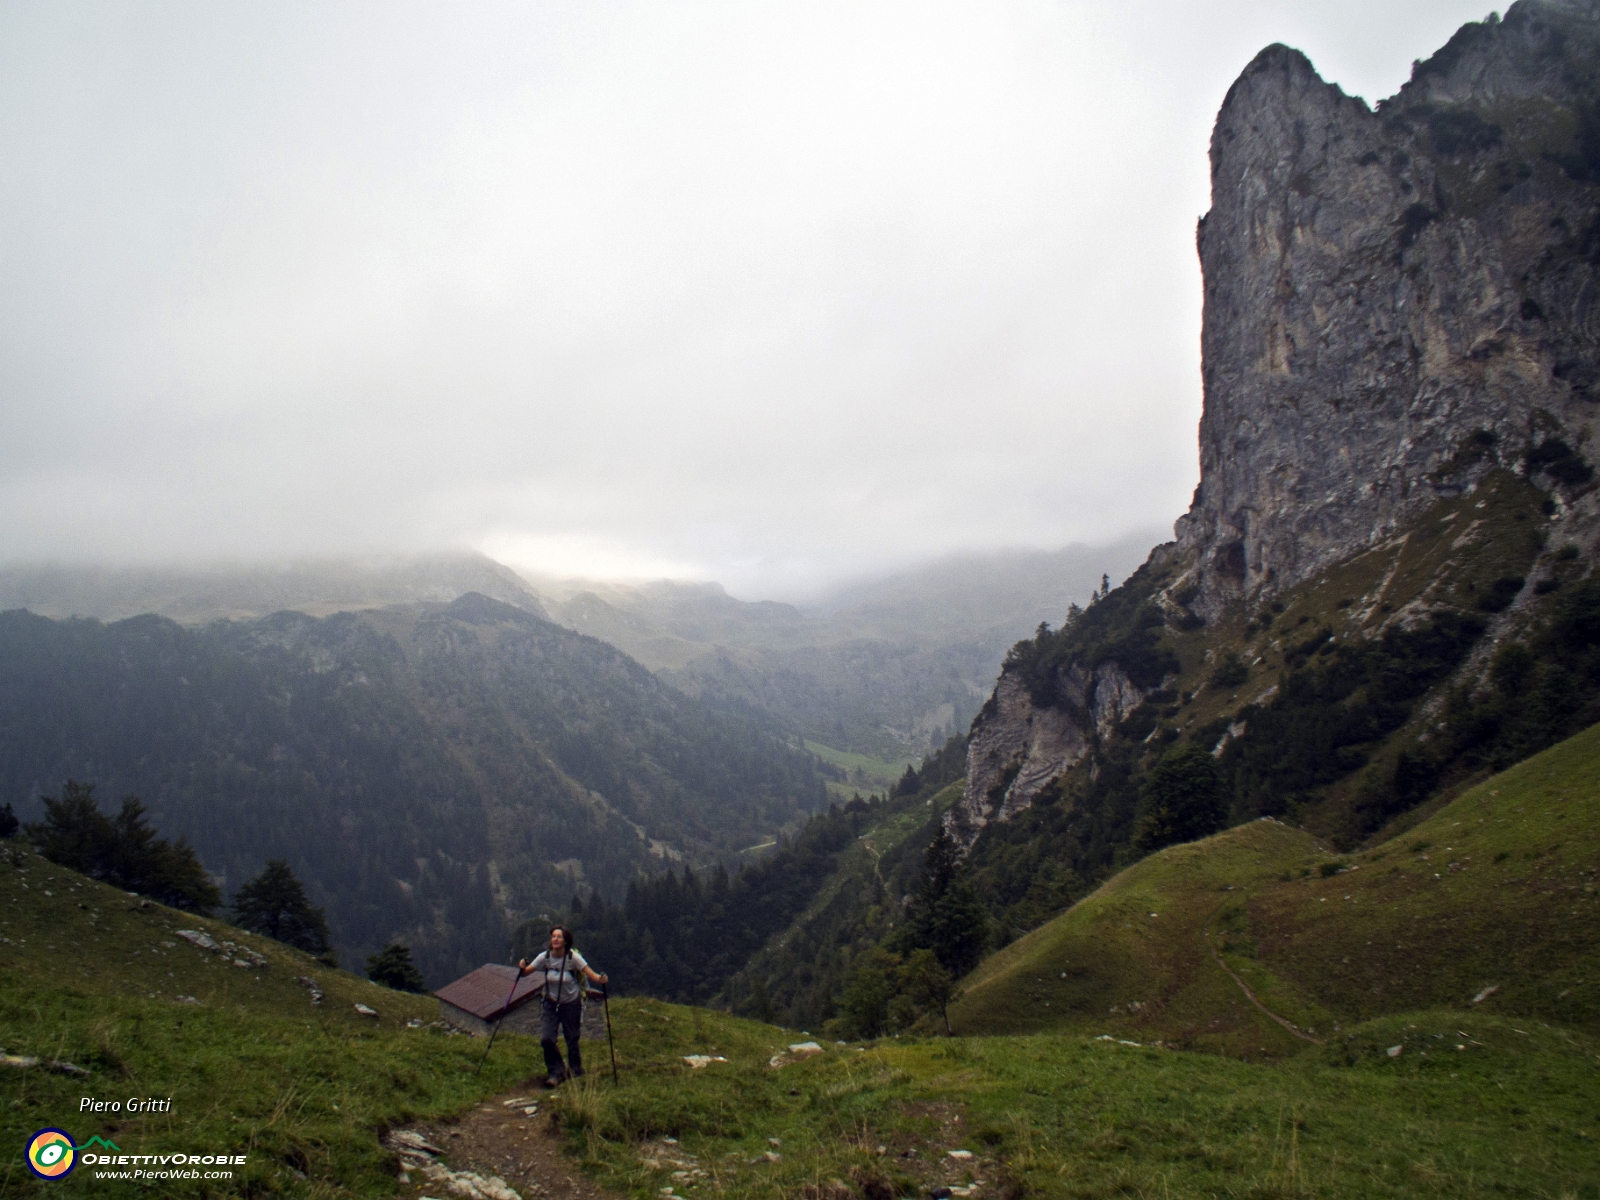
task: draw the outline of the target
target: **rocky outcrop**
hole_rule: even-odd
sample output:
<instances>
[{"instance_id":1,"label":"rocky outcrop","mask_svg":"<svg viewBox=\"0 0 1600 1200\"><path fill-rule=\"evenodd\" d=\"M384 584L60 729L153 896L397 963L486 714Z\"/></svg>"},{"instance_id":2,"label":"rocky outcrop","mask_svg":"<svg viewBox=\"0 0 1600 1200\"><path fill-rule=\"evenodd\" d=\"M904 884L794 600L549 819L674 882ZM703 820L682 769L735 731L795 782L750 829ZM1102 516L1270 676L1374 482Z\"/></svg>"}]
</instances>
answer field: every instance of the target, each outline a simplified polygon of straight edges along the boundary
<instances>
[{"instance_id":1,"label":"rocky outcrop","mask_svg":"<svg viewBox=\"0 0 1600 1200\"><path fill-rule=\"evenodd\" d=\"M1025 685L1013 674L1003 674L989 703L974 723L968 747L967 782L963 797L946 819L952 833L968 846L990 821L1002 821L1031 804L1040 791L1086 753L1088 742L1074 717L1063 709L1035 708Z\"/></svg>"},{"instance_id":2,"label":"rocky outcrop","mask_svg":"<svg viewBox=\"0 0 1600 1200\"><path fill-rule=\"evenodd\" d=\"M1302 53L1279 45L1264 50L1229 89L1211 143L1213 203L1197 233L1205 283L1200 483L1190 512L1177 524L1178 545L1194 562L1192 611L1211 620L1232 600L1267 597L1390 535L1442 495L1468 488L1494 464L1517 465L1531 446L1557 441L1579 448L1595 430L1600 409L1600 297L1596 291L1600 256L1600 123L1593 65L1600 60L1600 4L1565 0L1521 0L1502 20L1466 26L1392 99L1373 109L1320 79Z\"/></svg>"},{"instance_id":3,"label":"rocky outcrop","mask_svg":"<svg viewBox=\"0 0 1600 1200\"><path fill-rule=\"evenodd\" d=\"M1522 470L1551 492L1569 536L1600 526L1590 464L1600 419L1600 0L1519 0L1504 17L1463 27L1395 97L1373 108L1321 79L1303 53L1277 44L1257 55L1226 95L1211 140L1212 206L1197 231L1204 281L1201 479L1190 511L1176 523L1177 542L1151 555L1169 582L1149 600L1173 630L1210 623L1239 602L1255 605L1392 536L1442 497L1471 489L1495 466ZM947 821L970 845L984 825L1022 810L1147 695L1106 663L1058 667L1049 704L1020 676L1017 659L972 727L967 792Z\"/></svg>"},{"instance_id":4,"label":"rocky outcrop","mask_svg":"<svg viewBox=\"0 0 1600 1200\"><path fill-rule=\"evenodd\" d=\"M968 781L962 798L946 818L954 836L968 846L990 821L1003 821L1031 805L1041 792L1088 752L1095 736L1106 736L1146 696L1114 662L1091 670L1075 663L1056 676L1055 705L1035 704L1029 689L1015 673L1003 673L989 702L974 724L968 747Z\"/></svg>"}]
</instances>

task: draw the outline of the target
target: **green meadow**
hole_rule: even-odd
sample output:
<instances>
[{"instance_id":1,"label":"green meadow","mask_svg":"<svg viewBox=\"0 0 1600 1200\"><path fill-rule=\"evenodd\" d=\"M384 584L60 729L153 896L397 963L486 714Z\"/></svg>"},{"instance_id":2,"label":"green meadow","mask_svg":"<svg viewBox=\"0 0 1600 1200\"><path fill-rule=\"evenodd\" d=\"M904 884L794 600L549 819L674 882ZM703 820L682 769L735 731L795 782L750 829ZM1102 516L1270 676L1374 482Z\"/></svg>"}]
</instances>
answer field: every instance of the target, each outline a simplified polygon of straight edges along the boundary
<instances>
[{"instance_id":1,"label":"green meadow","mask_svg":"<svg viewBox=\"0 0 1600 1200\"><path fill-rule=\"evenodd\" d=\"M915 767L920 760L920 756L885 759L862 753L840 750L807 739L803 744L806 749L831 765L848 773L844 782L833 780L828 781L830 796L844 798L859 791L886 789L900 781L908 766Z\"/></svg>"},{"instance_id":2,"label":"green meadow","mask_svg":"<svg viewBox=\"0 0 1600 1200\"><path fill-rule=\"evenodd\" d=\"M1600 1197L1600 959L1595 908L1600 730L1591 730L1455 798L1412 827L1358 852L1339 855L1303 832L1266 820L1151 856L986 962L966 981L950 1015L962 1036L837 1044L800 1057L787 1049L812 1037L708 1010L631 998L612 1003L620 1084L597 1072L548 1104L580 1166L617 1195L887 1200L944 1185L981 1197ZM387 990L270 941L135 898L57 867L16 841L0 844L0 1014L2 1195L392 1196L397 1163L379 1139L392 1126L466 1118L486 1098L524 1089L542 1071L536 1042L507 1034L477 1074L485 1043L438 1027L436 1001ZM135 1153L228 1153L248 1156L229 1181L110 1183L81 1167L65 1182L34 1181L23 1160L27 1139L49 1125ZM84 1100L171 1099L170 1112L84 1112ZM204 932L219 948L199 947L179 931ZM697 1070L686 1055L721 1056Z\"/></svg>"},{"instance_id":3,"label":"green meadow","mask_svg":"<svg viewBox=\"0 0 1600 1200\"><path fill-rule=\"evenodd\" d=\"M629 1064L620 1087L593 1076L555 1102L576 1154L619 1194L782 1198L917 1195L936 1185L979 1185L975 1195L1006 1197L1600 1197L1599 1045L1591 1036L1557 1026L1435 1011L1388 1018L1354 1027L1338 1042L1267 1063L1163 1049L1119 1039L1047 1034L829 1045L821 1054L772 1067L786 1040L768 1026L647 1002L631 1006L619 1030L619 1052ZM730 1061L692 1069L682 1055L720 1054Z\"/></svg>"},{"instance_id":4,"label":"green meadow","mask_svg":"<svg viewBox=\"0 0 1600 1200\"><path fill-rule=\"evenodd\" d=\"M1547 1021L1600 1034L1600 732L1598 725L1461 794L1419 823L1359 852L1339 854L1302 831L1265 819L1159 852L1122 872L1062 915L990 957L969 978L950 1015L958 1033L1115 1032L1117 1036L1239 1056L1294 1054L1312 1038L1327 1040L1345 1026L1395 1013L1436 1008Z\"/></svg>"}]
</instances>

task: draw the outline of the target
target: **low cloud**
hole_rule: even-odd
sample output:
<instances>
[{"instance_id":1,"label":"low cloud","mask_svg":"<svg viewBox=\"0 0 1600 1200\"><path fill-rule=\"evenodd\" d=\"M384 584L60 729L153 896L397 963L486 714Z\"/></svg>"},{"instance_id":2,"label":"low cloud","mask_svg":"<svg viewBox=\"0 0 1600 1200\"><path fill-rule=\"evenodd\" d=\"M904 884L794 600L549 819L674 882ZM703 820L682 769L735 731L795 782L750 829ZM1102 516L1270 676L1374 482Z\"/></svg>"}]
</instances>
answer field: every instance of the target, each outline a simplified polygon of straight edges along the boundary
<instances>
[{"instance_id":1,"label":"low cloud","mask_svg":"<svg viewBox=\"0 0 1600 1200\"><path fill-rule=\"evenodd\" d=\"M1473 11L1461 5L1350 5L1318 16L1292 4L808 5L13 6L0 15L0 242L6 247L1 356L0 559L239 558L470 545L528 566L593 575L696 574L775 594L962 549L1104 540L1178 516L1196 483L1200 294L1192 227L1207 204L1206 136L1226 85L1266 41L1293 40L1350 90L1383 95Z\"/></svg>"}]
</instances>

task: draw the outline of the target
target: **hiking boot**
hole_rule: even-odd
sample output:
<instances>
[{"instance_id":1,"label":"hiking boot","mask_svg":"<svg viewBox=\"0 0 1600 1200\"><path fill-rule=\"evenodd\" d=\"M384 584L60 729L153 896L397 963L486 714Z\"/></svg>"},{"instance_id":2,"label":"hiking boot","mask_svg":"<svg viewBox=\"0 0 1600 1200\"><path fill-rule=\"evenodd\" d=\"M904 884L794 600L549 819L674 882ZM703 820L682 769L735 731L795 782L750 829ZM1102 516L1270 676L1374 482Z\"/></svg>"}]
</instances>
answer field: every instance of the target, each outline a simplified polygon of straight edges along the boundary
<instances>
[{"instance_id":1,"label":"hiking boot","mask_svg":"<svg viewBox=\"0 0 1600 1200\"><path fill-rule=\"evenodd\" d=\"M562 1081L560 1077L553 1074L546 1077L543 1082L543 1086L549 1089L557 1089Z\"/></svg>"}]
</instances>

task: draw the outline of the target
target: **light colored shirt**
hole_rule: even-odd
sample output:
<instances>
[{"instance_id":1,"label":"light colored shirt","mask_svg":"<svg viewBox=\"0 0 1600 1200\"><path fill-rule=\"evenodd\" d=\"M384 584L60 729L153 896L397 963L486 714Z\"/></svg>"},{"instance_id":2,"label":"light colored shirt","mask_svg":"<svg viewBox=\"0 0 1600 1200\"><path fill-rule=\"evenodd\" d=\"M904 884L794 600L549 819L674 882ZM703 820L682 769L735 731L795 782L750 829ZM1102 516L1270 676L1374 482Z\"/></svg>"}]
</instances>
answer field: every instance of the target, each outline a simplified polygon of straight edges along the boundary
<instances>
[{"instance_id":1,"label":"light colored shirt","mask_svg":"<svg viewBox=\"0 0 1600 1200\"><path fill-rule=\"evenodd\" d=\"M586 961L579 952L574 949L552 955L549 951L542 951L529 965L530 974L543 974L541 994L544 998L564 1003L580 999L581 993L579 973L588 967Z\"/></svg>"}]
</instances>

